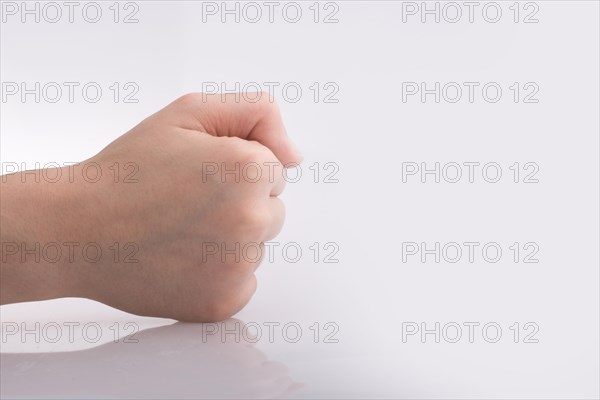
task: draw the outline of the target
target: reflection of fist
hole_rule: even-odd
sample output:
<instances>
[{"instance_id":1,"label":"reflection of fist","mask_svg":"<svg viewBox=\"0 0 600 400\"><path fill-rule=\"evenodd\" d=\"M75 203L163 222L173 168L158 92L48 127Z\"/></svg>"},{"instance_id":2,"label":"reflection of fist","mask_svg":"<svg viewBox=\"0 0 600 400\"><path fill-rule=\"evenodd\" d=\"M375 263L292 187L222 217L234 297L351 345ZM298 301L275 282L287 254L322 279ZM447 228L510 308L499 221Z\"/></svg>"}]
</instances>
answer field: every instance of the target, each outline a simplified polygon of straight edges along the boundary
<instances>
[{"instance_id":1,"label":"reflection of fist","mask_svg":"<svg viewBox=\"0 0 600 400\"><path fill-rule=\"evenodd\" d=\"M132 182L115 181L112 175L93 183L80 179L68 184L32 184L30 188L18 182L18 174L9 177L2 188L3 231L5 213L11 232L28 232L32 227L11 227L17 223L35 223L35 237L18 238L26 241L97 243L103 250L118 244L132 243L136 251L130 259L106 252L98 263L90 264L81 257L74 262L64 262L45 269L47 292L40 288L35 299L25 299L9 287L1 302L8 302L70 296L87 297L135 314L172 318L184 321L212 321L224 319L236 313L248 302L256 287L254 272L260 261L260 244L251 258L242 256L235 250L249 243L262 243L276 237L284 221L284 205L277 197L284 188L283 165L302 161L286 134L278 109L265 93L257 103L238 102L235 94L221 95L190 94L182 97L142 122L87 161L105 171L116 165L135 165L136 171ZM49 218L42 208L17 202L18 190L24 196L45 195L40 199L55 211ZM10 267L21 260L16 259L2 267L2 278L21 279ZM203 251L215 246L222 250L207 257ZM30 216L30 220L10 218L12 212ZM25 263L20 270L33 272L35 268Z\"/></svg>"},{"instance_id":2,"label":"reflection of fist","mask_svg":"<svg viewBox=\"0 0 600 400\"><path fill-rule=\"evenodd\" d=\"M286 398L302 386L289 377L287 367L280 363L268 360L266 355L251 343L256 338L248 338L244 332L244 323L233 318L213 325L177 323L141 331L116 343L110 342L91 349L77 351L42 353L3 353L1 358L2 380L0 391L2 398L24 397L31 398L73 398L80 399L85 397L110 398L194 399L271 398ZM206 334L217 329L219 334Z\"/></svg>"}]
</instances>

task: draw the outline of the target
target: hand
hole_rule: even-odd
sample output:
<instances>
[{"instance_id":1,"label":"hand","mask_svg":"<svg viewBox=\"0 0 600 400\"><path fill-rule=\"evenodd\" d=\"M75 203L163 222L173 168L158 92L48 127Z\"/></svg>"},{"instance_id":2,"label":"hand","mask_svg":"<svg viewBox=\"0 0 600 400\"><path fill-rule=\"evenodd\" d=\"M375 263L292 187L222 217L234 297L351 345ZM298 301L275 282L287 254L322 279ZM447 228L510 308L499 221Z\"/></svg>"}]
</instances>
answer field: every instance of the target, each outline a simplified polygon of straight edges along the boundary
<instances>
[{"instance_id":1,"label":"hand","mask_svg":"<svg viewBox=\"0 0 600 400\"><path fill-rule=\"evenodd\" d=\"M259 265L264 242L278 235L284 220L284 205L277 196L284 190L283 165L302 161L287 136L277 108L264 93L260 102L236 102L235 94L221 95L191 94L182 97L142 122L81 165L95 165L94 170L102 172L102 178L93 183L73 172L74 182L47 183L34 188L19 184L17 173L2 185L2 225L9 227L13 239L16 231L27 237L25 242L60 243L67 254L64 243L75 242L74 251L61 257L60 262L50 263L43 256L41 262L45 267L43 288L33 284L39 278L30 276L40 270L28 260L15 267L15 258L23 254L12 247L7 252L3 242L2 303L60 297L86 297L135 314L200 322L224 320L239 311L250 299L256 288L255 268ZM103 254L96 262L82 250L87 243L94 243L92 254L99 248ZM14 288L28 284L33 298L24 298ZM31 204L18 201L17 195L33 200ZM60 172L65 177L70 176L65 166ZM124 165L129 169L129 175L123 172ZM20 236L14 243L24 242Z\"/></svg>"}]
</instances>

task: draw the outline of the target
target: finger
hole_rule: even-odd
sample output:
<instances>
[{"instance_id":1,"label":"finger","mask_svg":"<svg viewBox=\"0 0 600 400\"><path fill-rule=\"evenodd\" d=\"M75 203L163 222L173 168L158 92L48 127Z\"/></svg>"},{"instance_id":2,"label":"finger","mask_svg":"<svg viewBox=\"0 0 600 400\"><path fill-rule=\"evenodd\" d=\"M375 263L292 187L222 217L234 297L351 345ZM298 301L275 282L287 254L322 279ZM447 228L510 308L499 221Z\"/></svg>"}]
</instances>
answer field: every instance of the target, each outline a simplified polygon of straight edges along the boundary
<instances>
[{"instance_id":1,"label":"finger","mask_svg":"<svg viewBox=\"0 0 600 400\"><path fill-rule=\"evenodd\" d=\"M241 174L243 181L253 185L262 192L264 190L270 196L278 196L284 191L286 184L284 167L271 150L265 146L256 141L247 141L242 139L238 139L236 145L244 147L246 152L253 155L248 157L251 161L242 163L241 168Z\"/></svg>"},{"instance_id":2,"label":"finger","mask_svg":"<svg viewBox=\"0 0 600 400\"><path fill-rule=\"evenodd\" d=\"M246 283L241 286L236 292L236 302L235 311L233 315L237 314L250 300L256 291L257 287L257 282L256 277L253 273L246 282Z\"/></svg>"},{"instance_id":3,"label":"finger","mask_svg":"<svg viewBox=\"0 0 600 400\"><path fill-rule=\"evenodd\" d=\"M249 260L251 261L252 270L251 268L252 274L258 269L265 257L265 246L264 242L262 242L258 244L257 249L257 253L249 256Z\"/></svg>"},{"instance_id":4,"label":"finger","mask_svg":"<svg viewBox=\"0 0 600 400\"><path fill-rule=\"evenodd\" d=\"M270 216L270 222L266 231L262 242L271 240L277 236L280 232L283 226L285 218L285 208L284 204L282 200L276 197L272 197L267 200L268 204L268 208Z\"/></svg>"},{"instance_id":5,"label":"finger","mask_svg":"<svg viewBox=\"0 0 600 400\"><path fill-rule=\"evenodd\" d=\"M240 275L242 279L246 279L255 273L256 270L258 269L265 257L265 246L264 242L258 243L253 242L249 243L246 243L242 246L244 249L241 255L244 262L242 267L243 271Z\"/></svg>"},{"instance_id":6,"label":"finger","mask_svg":"<svg viewBox=\"0 0 600 400\"><path fill-rule=\"evenodd\" d=\"M274 197L279 196L284 190L286 186L285 171L281 163L276 163L269 168L272 170L266 171L269 175L270 182L272 183L271 191L270 195Z\"/></svg>"},{"instance_id":7,"label":"finger","mask_svg":"<svg viewBox=\"0 0 600 400\"><path fill-rule=\"evenodd\" d=\"M260 92L254 97L250 94L242 95L238 93L216 94L196 93L185 95L168 106L165 113L171 122L183 128L191 129L217 136L233 136L248 140L255 140L269 148L284 165L302 162L302 156L289 137L284 126L279 109L268 93Z\"/></svg>"}]
</instances>

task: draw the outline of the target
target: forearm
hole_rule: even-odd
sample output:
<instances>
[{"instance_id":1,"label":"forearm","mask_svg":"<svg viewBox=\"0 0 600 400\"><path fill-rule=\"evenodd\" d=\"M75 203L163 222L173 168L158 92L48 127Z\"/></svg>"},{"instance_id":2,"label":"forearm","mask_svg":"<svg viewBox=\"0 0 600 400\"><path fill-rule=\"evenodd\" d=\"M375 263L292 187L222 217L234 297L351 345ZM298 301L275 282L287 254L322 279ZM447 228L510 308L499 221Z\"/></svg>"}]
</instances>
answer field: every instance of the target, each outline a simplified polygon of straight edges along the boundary
<instances>
[{"instance_id":1,"label":"forearm","mask_svg":"<svg viewBox=\"0 0 600 400\"><path fill-rule=\"evenodd\" d=\"M56 257L54 243L60 243L64 236L65 218L59 214L64 213L64 205L60 203L68 195L65 191L69 188L63 184L36 180L34 176L17 173L0 177L0 238L1 246L0 269L0 304L28 301L43 300L74 295L73 286L73 268L64 262L63 257Z\"/></svg>"}]
</instances>

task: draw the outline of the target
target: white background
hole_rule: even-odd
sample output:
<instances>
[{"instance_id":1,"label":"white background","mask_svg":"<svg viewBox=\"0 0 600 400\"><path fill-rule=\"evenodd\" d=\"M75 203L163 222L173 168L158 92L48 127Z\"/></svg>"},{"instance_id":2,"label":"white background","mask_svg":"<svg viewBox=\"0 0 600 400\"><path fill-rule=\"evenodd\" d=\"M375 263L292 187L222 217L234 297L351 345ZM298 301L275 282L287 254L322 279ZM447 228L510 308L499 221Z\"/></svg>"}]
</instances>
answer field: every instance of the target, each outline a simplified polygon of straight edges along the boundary
<instances>
[{"instance_id":1,"label":"white background","mask_svg":"<svg viewBox=\"0 0 600 400\"><path fill-rule=\"evenodd\" d=\"M202 325L176 325L138 333L139 343L112 343L111 325L133 322L141 329L170 324L174 321L135 317L80 298L0 307L3 330L10 324L32 328L36 323L95 322L103 327L101 340L94 344L77 334L73 344L62 338L57 344L17 334L2 339L2 397L217 397L254 397L521 398L599 398L599 351L599 3L592 1L518 3L519 22L514 22L514 2L497 2L503 13L496 24L485 20L481 1L469 23L468 8L459 1L463 16L457 23L406 14L407 3L346 1L318 5L319 18L316 24L313 2L299 2L303 14L297 24L284 20L281 2L269 23L268 8L259 2L263 15L258 23L203 13L202 2L137 2L137 23L123 24L124 2L116 24L110 2L100 2L104 14L98 23L86 23L78 7L70 24L66 12L57 24L3 14L1 33L1 79L2 83L97 82L104 90L98 103L86 102L76 90L73 104L64 96L56 103L13 95L1 100L1 155L4 173L8 164L25 162L27 167L87 159L144 118L185 93L203 90L208 82L225 83L229 89L252 82L278 82L275 92L289 132L305 155L300 182L288 184L284 197L288 212L273 262L265 262L258 271L259 288L251 303L235 318L263 326L263 336L253 346L214 339L203 344ZM466 254L456 263L413 255L403 262L403 243L480 242L473 264ZM423 184L419 175L402 178L403 164L413 162L420 164L480 162L471 184L465 166L459 183L435 182L431 174ZM463 97L456 103L415 95L403 102L403 82L425 82L430 89L438 82L478 82L473 103L463 85ZM112 83L136 83L138 103L113 102ZM436 343L434 334L403 337L408 321L433 329L440 323L440 341ZM480 249L487 242L497 242L504 252L498 263L485 262ZM285 261L280 248L288 242L297 242L304 252L297 263ZM481 86L493 81L502 87L502 97L495 104L482 98ZM498 162L503 172L498 183L487 183L480 166ZM282 85L295 81L304 91L295 104L281 92ZM489 343L481 330L486 323L499 324L503 336L495 343ZM280 328L291 322L302 328L302 339L293 344ZM339 249L336 263L325 263L323 246L332 241ZM538 245L537 263L524 263L524 243ZM524 183L524 163L537 164L536 183ZM536 103L524 103L525 83L537 85ZM337 164L336 183L324 183L327 162ZM336 103L324 103L327 82L337 85ZM455 330L441 331L449 322L462 326L462 338L451 344ZM340 328L332 337L338 343L324 343L328 321ZM280 323L271 344L266 335L268 322ZM479 323L471 344L468 337L467 322ZM519 262L514 262L510 245L520 242ZM510 166L517 161L522 168L517 184ZM317 81L322 89L316 102L310 87ZM522 18L534 11L538 23L524 23ZM317 241L321 249L317 262L310 246ZM515 104L513 82L520 83L520 96ZM334 11L335 23L324 23L322 18ZM316 344L312 325L317 321L320 334ZM535 325L534 343L524 343ZM314 166L318 161L321 173L315 183ZM518 344L511 328L519 322Z\"/></svg>"}]
</instances>

